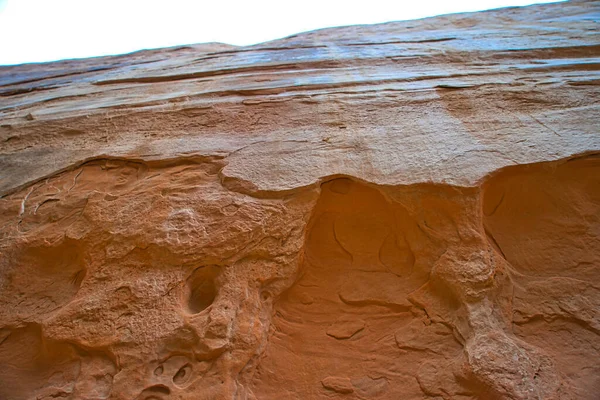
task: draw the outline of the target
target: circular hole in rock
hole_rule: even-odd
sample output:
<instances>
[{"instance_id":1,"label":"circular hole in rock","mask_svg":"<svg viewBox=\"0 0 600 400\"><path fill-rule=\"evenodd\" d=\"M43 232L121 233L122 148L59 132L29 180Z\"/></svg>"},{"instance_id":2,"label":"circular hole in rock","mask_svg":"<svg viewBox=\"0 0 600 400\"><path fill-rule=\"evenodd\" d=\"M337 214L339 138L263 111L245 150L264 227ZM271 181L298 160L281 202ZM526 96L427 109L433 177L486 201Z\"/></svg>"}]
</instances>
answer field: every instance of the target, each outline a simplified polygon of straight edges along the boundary
<instances>
[{"instance_id":1,"label":"circular hole in rock","mask_svg":"<svg viewBox=\"0 0 600 400\"><path fill-rule=\"evenodd\" d=\"M261 293L261 298L263 301L267 301L271 298L271 294L267 291Z\"/></svg>"},{"instance_id":2,"label":"circular hole in rock","mask_svg":"<svg viewBox=\"0 0 600 400\"><path fill-rule=\"evenodd\" d=\"M140 395L135 400L162 400L171 393L170 389L164 385L153 385L143 390Z\"/></svg>"},{"instance_id":3,"label":"circular hole in rock","mask_svg":"<svg viewBox=\"0 0 600 400\"><path fill-rule=\"evenodd\" d=\"M150 387L149 387L144 390L145 393L152 392L150 393L155 393L166 394L166 395L170 394L170 389L164 385L154 385Z\"/></svg>"},{"instance_id":4,"label":"circular hole in rock","mask_svg":"<svg viewBox=\"0 0 600 400\"><path fill-rule=\"evenodd\" d=\"M173 383L179 386L184 384L190 379L192 371L192 368L190 364L186 364L177 371L173 378Z\"/></svg>"},{"instance_id":5,"label":"circular hole in rock","mask_svg":"<svg viewBox=\"0 0 600 400\"><path fill-rule=\"evenodd\" d=\"M210 306L213 302L217 294L217 289L215 280L219 272L219 267L215 266L204 266L195 270L188 280L189 297L188 300L187 305L189 312L196 314L201 312Z\"/></svg>"}]
</instances>

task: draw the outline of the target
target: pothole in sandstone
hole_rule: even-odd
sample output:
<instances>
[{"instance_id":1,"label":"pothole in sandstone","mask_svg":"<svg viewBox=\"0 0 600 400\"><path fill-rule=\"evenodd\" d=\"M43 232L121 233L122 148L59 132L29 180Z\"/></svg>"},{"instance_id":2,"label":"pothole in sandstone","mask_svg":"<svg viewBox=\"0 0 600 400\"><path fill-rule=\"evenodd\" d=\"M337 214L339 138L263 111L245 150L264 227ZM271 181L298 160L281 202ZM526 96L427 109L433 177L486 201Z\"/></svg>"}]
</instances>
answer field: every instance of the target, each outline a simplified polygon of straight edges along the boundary
<instances>
[{"instance_id":1,"label":"pothole in sandstone","mask_svg":"<svg viewBox=\"0 0 600 400\"><path fill-rule=\"evenodd\" d=\"M193 314L197 314L208 308L214 301L217 295L217 287L216 280L220 270L219 266L210 265L197 268L188 279L187 284L188 288L187 305L187 311Z\"/></svg>"}]
</instances>

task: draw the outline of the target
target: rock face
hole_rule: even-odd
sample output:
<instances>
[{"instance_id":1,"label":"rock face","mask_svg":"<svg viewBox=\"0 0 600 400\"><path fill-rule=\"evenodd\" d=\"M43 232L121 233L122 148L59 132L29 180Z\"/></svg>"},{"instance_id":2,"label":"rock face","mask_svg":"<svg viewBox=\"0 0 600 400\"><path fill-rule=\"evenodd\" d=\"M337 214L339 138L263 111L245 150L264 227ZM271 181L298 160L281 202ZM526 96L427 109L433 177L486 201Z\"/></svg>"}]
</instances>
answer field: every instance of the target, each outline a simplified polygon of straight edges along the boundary
<instances>
[{"instance_id":1,"label":"rock face","mask_svg":"<svg viewBox=\"0 0 600 400\"><path fill-rule=\"evenodd\" d=\"M0 68L0 399L481 399L597 399L600 392L600 100L598 86L600 1L578 1L378 25L328 29L244 48L213 44L141 52L129 55Z\"/></svg>"}]
</instances>

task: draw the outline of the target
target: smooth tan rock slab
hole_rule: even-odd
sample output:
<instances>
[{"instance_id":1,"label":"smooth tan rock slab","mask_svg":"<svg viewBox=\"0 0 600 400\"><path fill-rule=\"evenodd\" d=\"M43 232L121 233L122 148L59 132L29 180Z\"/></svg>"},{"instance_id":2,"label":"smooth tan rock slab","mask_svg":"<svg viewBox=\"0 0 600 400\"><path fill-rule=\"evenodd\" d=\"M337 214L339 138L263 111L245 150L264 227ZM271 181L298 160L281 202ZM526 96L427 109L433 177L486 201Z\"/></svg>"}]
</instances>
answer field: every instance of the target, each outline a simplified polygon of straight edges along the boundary
<instances>
[{"instance_id":1,"label":"smooth tan rock slab","mask_svg":"<svg viewBox=\"0 0 600 400\"><path fill-rule=\"evenodd\" d=\"M600 391L600 113L599 103L600 1L574 1L377 25L325 29L249 47L209 44L143 51L127 55L0 68L0 399L117 399L121 400L214 399L597 399Z\"/></svg>"}]
</instances>

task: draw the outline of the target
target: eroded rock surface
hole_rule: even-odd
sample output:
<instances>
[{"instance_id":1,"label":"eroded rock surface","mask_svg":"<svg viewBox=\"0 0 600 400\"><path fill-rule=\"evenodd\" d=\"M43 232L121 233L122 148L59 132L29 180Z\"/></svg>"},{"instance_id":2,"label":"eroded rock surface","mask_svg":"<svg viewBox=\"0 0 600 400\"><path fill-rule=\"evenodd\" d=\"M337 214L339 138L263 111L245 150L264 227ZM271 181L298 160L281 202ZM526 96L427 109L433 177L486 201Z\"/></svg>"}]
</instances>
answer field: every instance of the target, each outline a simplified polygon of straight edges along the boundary
<instances>
[{"instance_id":1,"label":"eroded rock surface","mask_svg":"<svg viewBox=\"0 0 600 400\"><path fill-rule=\"evenodd\" d=\"M0 399L479 399L597 399L600 390L600 153L598 78L600 1L571 2L369 26L328 29L241 49L217 44L141 52L130 55L0 68Z\"/></svg>"}]
</instances>

